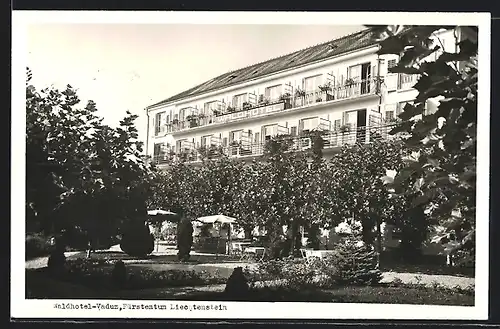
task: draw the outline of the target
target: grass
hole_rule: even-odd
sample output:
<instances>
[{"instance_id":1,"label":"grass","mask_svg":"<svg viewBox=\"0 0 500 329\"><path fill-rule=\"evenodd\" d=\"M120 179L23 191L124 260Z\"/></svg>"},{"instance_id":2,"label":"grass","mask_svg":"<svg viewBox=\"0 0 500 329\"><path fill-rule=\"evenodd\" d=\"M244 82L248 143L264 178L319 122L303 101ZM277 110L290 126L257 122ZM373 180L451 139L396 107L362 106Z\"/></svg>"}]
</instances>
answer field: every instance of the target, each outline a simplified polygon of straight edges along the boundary
<instances>
[{"instance_id":1,"label":"grass","mask_svg":"<svg viewBox=\"0 0 500 329\"><path fill-rule=\"evenodd\" d=\"M374 303L407 304L452 305L470 306L474 305L474 294L457 292L451 289L445 290L413 285L404 285L395 287L385 284L374 286L345 286L334 289L323 289L292 291L282 289L262 288L251 291L244 299L245 301L262 302L320 302L343 303ZM216 291L207 291L209 287L198 289L192 286L180 287L165 287L157 289L121 290L93 288L79 284L52 279L39 270L26 270L26 298L63 299L120 299L161 300L228 301L236 300L227 296L223 291L224 285L214 286Z\"/></svg>"},{"instance_id":2,"label":"grass","mask_svg":"<svg viewBox=\"0 0 500 329\"><path fill-rule=\"evenodd\" d=\"M474 296L450 291L438 291L431 288L419 287L392 287L388 285L378 285L376 286L350 286L340 287L336 289L320 290L291 291L267 289L260 289L251 292L245 300L247 301L270 302L322 302L345 303L375 303L398 304L416 304L439 305L474 306ZM188 300L228 301L233 299L227 297L224 293L218 292L208 292L191 296ZM181 297L177 299L183 300L185 298Z\"/></svg>"}]
</instances>

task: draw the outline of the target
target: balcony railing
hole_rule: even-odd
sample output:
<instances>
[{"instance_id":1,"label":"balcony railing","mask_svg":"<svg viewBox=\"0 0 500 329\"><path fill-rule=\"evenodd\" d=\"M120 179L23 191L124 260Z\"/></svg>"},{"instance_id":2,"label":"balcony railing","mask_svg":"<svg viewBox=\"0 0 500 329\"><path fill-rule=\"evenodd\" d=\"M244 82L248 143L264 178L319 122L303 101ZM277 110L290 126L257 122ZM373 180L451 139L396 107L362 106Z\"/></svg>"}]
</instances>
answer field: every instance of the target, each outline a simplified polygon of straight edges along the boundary
<instances>
[{"instance_id":1,"label":"balcony railing","mask_svg":"<svg viewBox=\"0 0 500 329\"><path fill-rule=\"evenodd\" d=\"M209 147L187 150L175 154L171 152L167 155L158 155L154 157L154 162L158 164L168 163L175 161L198 162L205 158L212 159L225 155L231 157L240 157L263 156L266 142L260 142L258 143L242 143L226 146L213 145ZM325 133L322 136L324 143L323 149L325 150L338 148L344 145L361 144L367 144L377 140L385 140L395 138L389 133L395 125L395 122L374 127L351 127L349 131L339 132L341 131ZM306 151L311 149L313 145L312 138L308 136L289 137L292 141L292 146L291 151Z\"/></svg>"},{"instance_id":2,"label":"balcony railing","mask_svg":"<svg viewBox=\"0 0 500 329\"><path fill-rule=\"evenodd\" d=\"M399 74L398 80L398 89L411 89L417 83L418 77L420 75L414 74L411 75L407 74Z\"/></svg>"},{"instance_id":3,"label":"balcony railing","mask_svg":"<svg viewBox=\"0 0 500 329\"><path fill-rule=\"evenodd\" d=\"M299 108L316 104L341 101L341 100L352 99L368 95L373 95L377 93L379 88L379 78L373 78L342 85L333 86L323 91L319 90L311 91L307 91L301 94L284 96L279 99L265 101L259 104L253 105L247 105L243 108L234 108L229 112L217 112L216 115L192 115L190 121L175 121L167 124L169 127L167 132L177 132L201 126L239 121L254 117L258 117L273 113L277 113L294 108Z\"/></svg>"}]
</instances>

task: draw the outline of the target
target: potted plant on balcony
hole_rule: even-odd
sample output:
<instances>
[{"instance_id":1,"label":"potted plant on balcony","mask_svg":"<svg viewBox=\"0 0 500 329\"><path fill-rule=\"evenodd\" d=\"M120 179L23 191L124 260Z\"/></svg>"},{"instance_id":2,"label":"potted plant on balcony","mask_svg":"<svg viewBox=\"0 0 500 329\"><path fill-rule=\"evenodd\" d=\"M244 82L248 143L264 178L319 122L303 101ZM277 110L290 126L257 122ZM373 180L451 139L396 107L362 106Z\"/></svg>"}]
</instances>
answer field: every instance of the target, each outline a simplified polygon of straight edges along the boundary
<instances>
[{"instance_id":1,"label":"potted plant on balcony","mask_svg":"<svg viewBox=\"0 0 500 329\"><path fill-rule=\"evenodd\" d=\"M190 129L191 128L198 126L198 116L196 115L190 115L186 117L186 121L188 121L190 125Z\"/></svg>"},{"instance_id":2,"label":"potted plant on balcony","mask_svg":"<svg viewBox=\"0 0 500 329\"><path fill-rule=\"evenodd\" d=\"M236 112L236 109L233 107L229 105L226 109L227 114L228 113L232 113Z\"/></svg>"},{"instance_id":3,"label":"potted plant on balcony","mask_svg":"<svg viewBox=\"0 0 500 329\"><path fill-rule=\"evenodd\" d=\"M318 103L323 101L322 97L317 96L319 97L316 98L316 102Z\"/></svg>"},{"instance_id":4,"label":"potted plant on balcony","mask_svg":"<svg viewBox=\"0 0 500 329\"><path fill-rule=\"evenodd\" d=\"M281 95L280 94L279 100L285 103L285 109L291 108L291 97L290 93L285 93Z\"/></svg>"},{"instance_id":5,"label":"potted plant on balcony","mask_svg":"<svg viewBox=\"0 0 500 329\"><path fill-rule=\"evenodd\" d=\"M295 93L295 101L297 106L302 106L304 104L305 94L306 96L305 90L298 88Z\"/></svg>"},{"instance_id":6,"label":"potted plant on balcony","mask_svg":"<svg viewBox=\"0 0 500 329\"><path fill-rule=\"evenodd\" d=\"M252 104L251 104L248 102L243 102L242 106L243 110L247 110L252 108Z\"/></svg>"},{"instance_id":7,"label":"potted plant on balcony","mask_svg":"<svg viewBox=\"0 0 500 329\"><path fill-rule=\"evenodd\" d=\"M179 120L177 119L173 119L172 122L173 125L177 125L179 122Z\"/></svg>"},{"instance_id":8,"label":"potted plant on balcony","mask_svg":"<svg viewBox=\"0 0 500 329\"><path fill-rule=\"evenodd\" d=\"M353 78L349 78L345 80L345 85L346 87L350 87L354 85L355 83L354 79Z\"/></svg>"},{"instance_id":9,"label":"potted plant on balcony","mask_svg":"<svg viewBox=\"0 0 500 329\"><path fill-rule=\"evenodd\" d=\"M318 87L323 95L324 92L325 96L325 100L328 101L333 99L333 90L330 80L323 85L318 86Z\"/></svg>"},{"instance_id":10,"label":"potted plant on balcony","mask_svg":"<svg viewBox=\"0 0 500 329\"><path fill-rule=\"evenodd\" d=\"M269 104L270 102L268 98L263 95L260 95L259 100L259 105L264 106Z\"/></svg>"}]
</instances>

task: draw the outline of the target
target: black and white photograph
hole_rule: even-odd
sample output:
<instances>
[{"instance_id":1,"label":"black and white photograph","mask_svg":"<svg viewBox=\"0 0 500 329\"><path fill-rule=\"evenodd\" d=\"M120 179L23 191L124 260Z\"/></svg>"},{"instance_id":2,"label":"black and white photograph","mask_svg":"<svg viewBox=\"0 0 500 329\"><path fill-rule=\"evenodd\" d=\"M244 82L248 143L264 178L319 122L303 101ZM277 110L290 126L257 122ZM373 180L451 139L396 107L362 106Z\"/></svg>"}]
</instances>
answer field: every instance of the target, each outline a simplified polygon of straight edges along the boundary
<instances>
[{"instance_id":1,"label":"black and white photograph","mask_svg":"<svg viewBox=\"0 0 500 329\"><path fill-rule=\"evenodd\" d=\"M488 310L490 15L486 13L384 13L174 12L24 12L13 12L12 181L12 209L11 311L13 317L83 318L87 317L188 318L413 319L486 319Z\"/></svg>"}]
</instances>

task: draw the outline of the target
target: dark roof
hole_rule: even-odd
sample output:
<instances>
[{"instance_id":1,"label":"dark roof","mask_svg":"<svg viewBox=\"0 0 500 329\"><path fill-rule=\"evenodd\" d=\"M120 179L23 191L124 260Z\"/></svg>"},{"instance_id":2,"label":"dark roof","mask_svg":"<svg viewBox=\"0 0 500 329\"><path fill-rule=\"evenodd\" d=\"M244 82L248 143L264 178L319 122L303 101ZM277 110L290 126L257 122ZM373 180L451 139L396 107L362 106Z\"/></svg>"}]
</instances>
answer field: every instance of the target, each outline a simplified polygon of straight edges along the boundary
<instances>
[{"instance_id":1,"label":"dark roof","mask_svg":"<svg viewBox=\"0 0 500 329\"><path fill-rule=\"evenodd\" d=\"M285 55L230 72L221 75L192 88L150 106L148 107L153 107L189 97L191 97L212 91L238 84L267 75L321 60L325 60L335 56L372 45L378 43L373 39L374 34L372 29L364 29L364 30L333 40L310 47Z\"/></svg>"}]
</instances>

